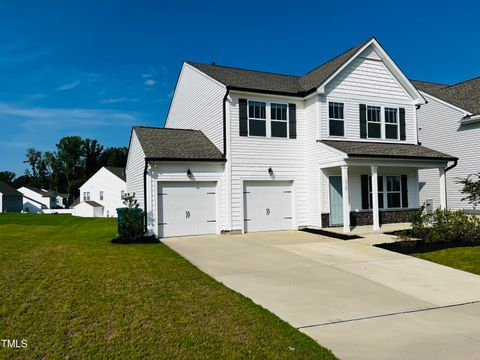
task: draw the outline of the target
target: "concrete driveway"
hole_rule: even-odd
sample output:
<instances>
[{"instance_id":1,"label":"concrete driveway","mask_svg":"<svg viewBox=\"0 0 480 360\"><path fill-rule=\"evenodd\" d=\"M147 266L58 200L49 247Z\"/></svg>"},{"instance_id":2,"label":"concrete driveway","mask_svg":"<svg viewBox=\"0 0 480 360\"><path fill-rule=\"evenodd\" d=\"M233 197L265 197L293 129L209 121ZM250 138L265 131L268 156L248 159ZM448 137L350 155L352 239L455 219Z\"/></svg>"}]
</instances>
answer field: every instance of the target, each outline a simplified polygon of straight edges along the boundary
<instances>
[{"instance_id":1,"label":"concrete driveway","mask_svg":"<svg viewBox=\"0 0 480 360\"><path fill-rule=\"evenodd\" d=\"M248 297L330 349L342 359L480 359L480 276L475 275L370 246L366 240L351 240L345 241L297 231L285 231L229 236L216 235L166 239L162 241L215 279Z\"/></svg>"}]
</instances>

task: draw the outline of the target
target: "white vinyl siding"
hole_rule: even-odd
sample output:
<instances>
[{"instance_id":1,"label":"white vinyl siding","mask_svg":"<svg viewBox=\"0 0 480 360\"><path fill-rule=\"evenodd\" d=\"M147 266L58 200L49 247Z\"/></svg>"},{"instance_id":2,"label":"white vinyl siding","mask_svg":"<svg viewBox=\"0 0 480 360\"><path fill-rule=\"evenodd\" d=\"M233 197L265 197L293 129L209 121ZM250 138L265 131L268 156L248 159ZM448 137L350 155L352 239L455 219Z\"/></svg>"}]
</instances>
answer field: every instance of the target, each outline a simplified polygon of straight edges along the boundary
<instances>
[{"instance_id":1,"label":"white vinyl siding","mask_svg":"<svg viewBox=\"0 0 480 360\"><path fill-rule=\"evenodd\" d=\"M188 64L184 63L178 81L165 125L166 128L176 128L200 130L216 145L219 150L223 152L223 101L226 91L225 86L222 85Z\"/></svg>"},{"instance_id":2,"label":"white vinyl siding","mask_svg":"<svg viewBox=\"0 0 480 360\"><path fill-rule=\"evenodd\" d=\"M415 107L411 98L380 59L373 59L369 56L365 57L363 54L355 59L326 86L325 93L321 100L322 127L321 132L323 138L329 138L328 102L344 102L345 136L346 140L366 141L360 137L359 103L374 106L394 108L405 107L406 140L401 142L416 143L416 128ZM367 139L367 141L374 141L390 142L398 140L385 139L383 135L382 139Z\"/></svg>"},{"instance_id":3,"label":"white vinyl siding","mask_svg":"<svg viewBox=\"0 0 480 360\"><path fill-rule=\"evenodd\" d=\"M243 230L244 221L243 200L244 181L261 180L273 180L268 173L270 166L274 173L275 180L282 181L293 181L295 202L299 209L294 209L295 219L300 223L305 222L305 210L300 204L307 201L305 185L305 160L304 156L305 144L305 127L303 101L294 98L288 99L279 99L275 97L270 98L265 96L257 97L251 95L231 92L232 100L230 106L231 130L230 128L231 146L230 151L227 155L232 170L231 179L231 186L232 198L231 202L232 230ZM297 139L292 139L277 137L247 137L239 136L239 105L238 101L240 98L252 101L264 101L272 103L296 103L297 129Z\"/></svg>"},{"instance_id":4,"label":"white vinyl siding","mask_svg":"<svg viewBox=\"0 0 480 360\"><path fill-rule=\"evenodd\" d=\"M418 110L419 132L419 141L425 146L459 158L457 166L446 173L447 185L447 206L452 209L473 209L473 206L461 200L464 196L460 191L462 186L456 183L456 178L463 178L480 170L480 158L475 148L480 138L480 123L464 124L459 123L466 113L445 104L426 94L422 95L429 101ZM424 203L426 199L433 199L435 209L440 206L439 189L439 174L438 169L419 171L420 189L420 202Z\"/></svg>"},{"instance_id":5,"label":"white vinyl siding","mask_svg":"<svg viewBox=\"0 0 480 360\"><path fill-rule=\"evenodd\" d=\"M126 168L127 188L127 193L133 194L134 192L137 200L140 205L140 208L144 209L144 192L143 175L145 163L145 155L135 132L133 130L130 144Z\"/></svg>"}]
</instances>

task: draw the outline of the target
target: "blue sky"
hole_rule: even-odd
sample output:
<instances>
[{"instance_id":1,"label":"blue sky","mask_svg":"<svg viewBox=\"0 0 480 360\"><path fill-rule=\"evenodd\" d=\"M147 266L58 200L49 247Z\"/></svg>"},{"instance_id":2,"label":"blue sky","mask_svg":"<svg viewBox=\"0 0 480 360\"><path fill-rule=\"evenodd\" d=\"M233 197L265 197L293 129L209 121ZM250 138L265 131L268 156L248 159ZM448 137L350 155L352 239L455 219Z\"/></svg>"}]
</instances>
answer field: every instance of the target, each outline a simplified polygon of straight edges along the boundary
<instances>
[{"instance_id":1,"label":"blue sky","mask_svg":"<svg viewBox=\"0 0 480 360\"><path fill-rule=\"evenodd\" d=\"M23 161L26 148L32 146L41 150L53 150L60 137L68 135L78 135L97 139L106 146L127 146L131 126L137 124L163 126L176 79L183 60L189 60L300 75L374 35L409 78L449 83L453 83L480 75L480 31L474 16L480 11L480 5L474 2L405 1L398 2L382 1L245 1L239 2L211 1L14 1L4 0L0 5L0 170L12 170L21 176L25 168Z\"/></svg>"}]
</instances>

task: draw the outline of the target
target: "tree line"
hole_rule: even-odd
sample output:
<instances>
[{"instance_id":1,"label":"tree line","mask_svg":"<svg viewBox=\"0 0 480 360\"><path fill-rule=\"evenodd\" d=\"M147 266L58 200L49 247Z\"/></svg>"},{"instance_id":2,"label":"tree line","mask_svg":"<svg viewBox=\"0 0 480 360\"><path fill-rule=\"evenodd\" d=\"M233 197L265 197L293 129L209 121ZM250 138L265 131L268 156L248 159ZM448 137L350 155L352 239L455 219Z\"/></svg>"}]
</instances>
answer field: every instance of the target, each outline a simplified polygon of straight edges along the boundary
<instances>
[{"instance_id":1,"label":"tree line","mask_svg":"<svg viewBox=\"0 0 480 360\"><path fill-rule=\"evenodd\" d=\"M0 180L10 184L17 188L24 186L29 186L53 190L59 193L64 193L71 194L71 197L78 197L79 191L79 187L89 178L103 166L124 167L126 166L128 151L128 147L104 147L96 139L82 138L79 136L68 136L60 139L56 147L56 151L48 151L42 152L32 147L27 149L24 163L28 166L23 176L16 177L16 173L9 171L0 171Z\"/></svg>"}]
</instances>

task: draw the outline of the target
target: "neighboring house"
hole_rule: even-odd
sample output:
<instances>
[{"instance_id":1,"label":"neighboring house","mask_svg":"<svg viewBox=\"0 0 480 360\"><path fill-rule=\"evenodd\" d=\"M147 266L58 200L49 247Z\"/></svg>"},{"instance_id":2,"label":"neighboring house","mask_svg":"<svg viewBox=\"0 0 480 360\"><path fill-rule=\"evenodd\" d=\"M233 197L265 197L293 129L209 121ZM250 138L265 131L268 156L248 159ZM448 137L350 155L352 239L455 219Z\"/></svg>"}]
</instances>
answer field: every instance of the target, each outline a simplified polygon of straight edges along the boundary
<instances>
[{"instance_id":1,"label":"neighboring house","mask_svg":"<svg viewBox=\"0 0 480 360\"><path fill-rule=\"evenodd\" d=\"M447 203L449 208L456 209L473 210L473 206L466 201L461 200L466 196L461 193L462 185L457 183L457 178L464 178L470 175L480 172L480 160L478 146L480 139L480 78L475 78L453 85L448 85L417 81L412 81L428 102L418 111L419 133L419 141L424 145L437 150L451 154L459 158L457 165L449 170L446 175L447 183ZM439 183L433 180L436 174L436 170L423 170L419 173L420 189L420 203L428 202L434 208L440 207L439 190Z\"/></svg>"},{"instance_id":2,"label":"neighboring house","mask_svg":"<svg viewBox=\"0 0 480 360\"><path fill-rule=\"evenodd\" d=\"M375 230L383 223L407 221L410 212L419 206L418 170L428 168L440 169L439 182L444 180L443 171L455 157L417 145L417 108L425 103L424 99L373 37L302 76L293 76L187 62L182 67L164 128L134 127L131 134L126 172L128 192L135 192L146 217L146 230L161 237L226 232L241 232L341 226L346 233L355 225L372 224Z\"/></svg>"},{"instance_id":3,"label":"neighboring house","mask_svg":"<svg viewBox=\"0 0 480 360\"><path fill-rule=\"evenodd\" d=\"M80 188L80 201L73 206L73 215L85 217L117 217L116 209L123 206L123 197L127 188L126 184L125 169L117 167L102 167L83 184Z\"/></svg>"},{"instance_id":4,"label":"neighboring house","mask_svg":"<svg viewBox=\"0 0 480 360\"><path fill-rule=\"evenodd\" d=\"M23 210L27 212L36 213L41 212L46 209L52 209L56 208L56 192L32 187L23 186L17 190L23 194Z\"/></svg>"},{"instance_id":5,"label":"neighboring house","mask_svg":"<svg viewBox=\"0 0 480 360\"><path fill-rule=\"evenodd\" d=\"M65 209L69 207L69 199L70 195L68 194L57 194L56 199L56 204L57 208L61 208Z\"/></svg>"},{"instance_id":6,"label":"neighboring house","mask_svg":"<svg viewBox=\"0 0 480 360\"><path fill-rule=\"evenodd\" d=\"M18 191L9 185L4 182L0 181L0 212L21 212L23 207L23 195Z\"/></svg>"}]
</instances>

